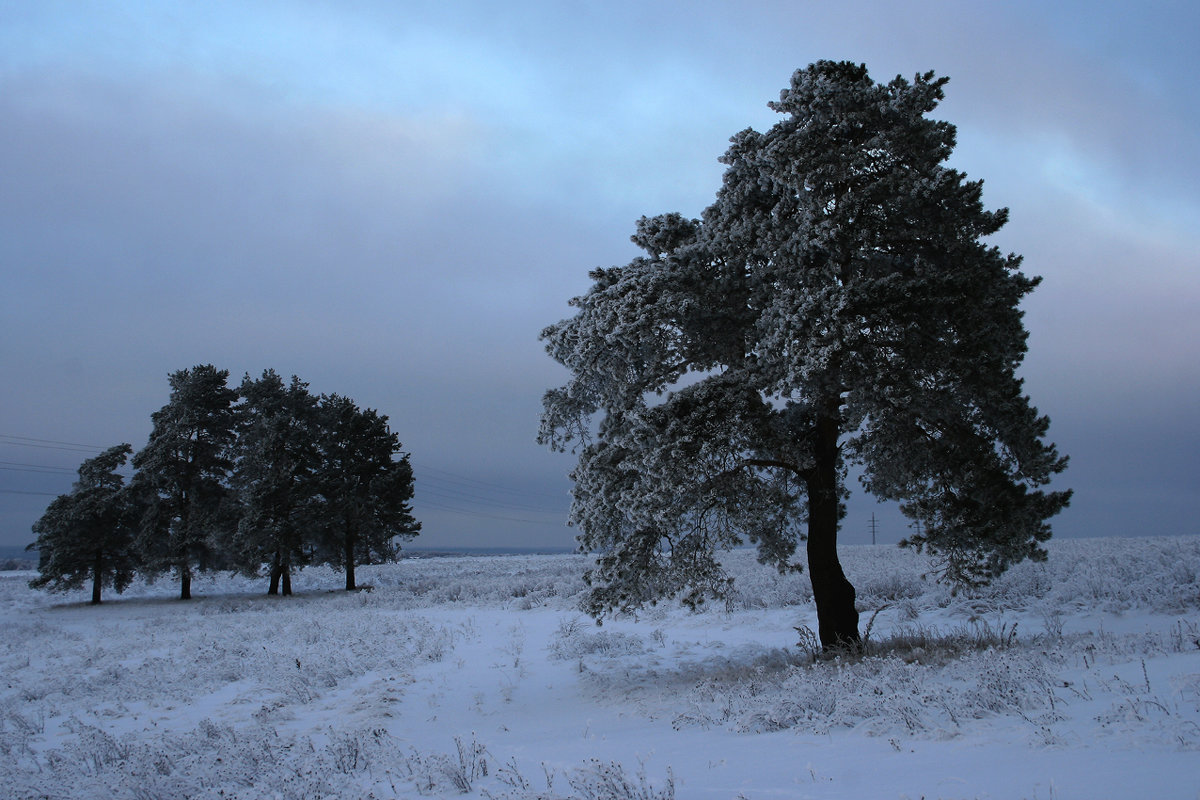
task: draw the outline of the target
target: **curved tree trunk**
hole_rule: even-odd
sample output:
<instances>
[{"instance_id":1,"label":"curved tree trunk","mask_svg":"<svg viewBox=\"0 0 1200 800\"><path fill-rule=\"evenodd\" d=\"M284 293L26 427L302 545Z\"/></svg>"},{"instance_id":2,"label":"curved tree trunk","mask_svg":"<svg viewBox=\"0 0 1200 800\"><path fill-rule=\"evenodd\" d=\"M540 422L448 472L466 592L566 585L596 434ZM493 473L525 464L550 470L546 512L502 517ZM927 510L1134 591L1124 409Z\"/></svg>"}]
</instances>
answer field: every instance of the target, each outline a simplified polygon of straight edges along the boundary
<instances>
[{"instance_id":1,"label":"curved tree trunk","mask_svg":"<svg viewBox=\"0 0 1200 800\"><path fill-rule=\"evenodd\" d=\"M856 648L861 642L858 626L858 613L855 607L856 591L844 575L837 553L837 536L839 523L838 450L837 442L839 427L836 419L821 417L816 424L814 449L815 465L807 475L808 505L808 528L807 551L810 578L818 617L819 636L823 649Z\"/></svg>"}]
</instances>

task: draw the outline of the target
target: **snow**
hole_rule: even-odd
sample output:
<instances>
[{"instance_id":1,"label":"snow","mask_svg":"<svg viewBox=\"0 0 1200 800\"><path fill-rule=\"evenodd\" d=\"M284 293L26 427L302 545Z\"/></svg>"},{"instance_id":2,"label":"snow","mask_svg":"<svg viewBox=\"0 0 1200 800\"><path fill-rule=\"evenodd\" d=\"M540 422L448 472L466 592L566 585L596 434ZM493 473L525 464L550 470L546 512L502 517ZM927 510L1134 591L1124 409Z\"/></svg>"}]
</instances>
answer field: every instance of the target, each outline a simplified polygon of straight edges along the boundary
<instances>
[{"instance_id":1,"label":"snow","mask_svg":"<svg viewBox=\"0 0 1200 800\"><path fill-rule=\"evenodd\" d=\"M265 597L265 581L210 575L194 583L195 601L177 601L171 581L137 585L93 608L86 592L52 596L26 588L33 573L0 573L0 785L15 798L273 798L357 797L624 798L1199 798L1200 781L1200 537L1065 541L1052 543L1047 565L1021 564L984 591L955 594L928 575L931 564L917 554L881 547L844 548L845 569L859 590L864 627L875 612L869 657L814 661L797 640L816 623L806 576L779 576L740 550L725 559L736 588L728 604L693 613L668 602L597 625L577 610L587 558L579 556L460 557L411 560L361 571L372 591L341 593L341 574L321 567L297 575L295 597Z\"/></svg>"}]
</instances>

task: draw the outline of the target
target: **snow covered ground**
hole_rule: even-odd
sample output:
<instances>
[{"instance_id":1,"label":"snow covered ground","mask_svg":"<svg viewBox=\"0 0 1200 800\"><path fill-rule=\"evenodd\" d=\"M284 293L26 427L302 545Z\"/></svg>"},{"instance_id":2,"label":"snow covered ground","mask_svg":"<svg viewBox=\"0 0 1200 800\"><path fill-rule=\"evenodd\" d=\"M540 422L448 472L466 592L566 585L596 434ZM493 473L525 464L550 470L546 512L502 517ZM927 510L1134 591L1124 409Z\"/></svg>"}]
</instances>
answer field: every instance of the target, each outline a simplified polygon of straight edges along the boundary
<instances>
[{"instance_id":1,"label":"snow covered ground","mask_svg":"<svg viewBox=\"0 0 1200 800\"><path fill-rule=\"evenodd\" d=\"M780 577L741 551L727 559L737 587L729 603L695 615L668 603L597 626L575 608L587 559L576 556L463 557L415 560L361 570L372 592L339 593L340 575L324 568L303 571L290 598L266 597L265 582L217 575L194 583L195 601L179 602L172 583L140 584L94 608L86 595L49 595L26 588L32 573L0 573L0 796L19 798L273 798L462 796L514 800L701 798L1200 798L1200 537L1052 542L1048 565L1022 564L986 591L956 595L929 577L927 559L888 547L844 549L845 570L858 589L874 655L856 660L814 661L805 643L816 620L805 575Z\"/></svg>"}]
</instances>

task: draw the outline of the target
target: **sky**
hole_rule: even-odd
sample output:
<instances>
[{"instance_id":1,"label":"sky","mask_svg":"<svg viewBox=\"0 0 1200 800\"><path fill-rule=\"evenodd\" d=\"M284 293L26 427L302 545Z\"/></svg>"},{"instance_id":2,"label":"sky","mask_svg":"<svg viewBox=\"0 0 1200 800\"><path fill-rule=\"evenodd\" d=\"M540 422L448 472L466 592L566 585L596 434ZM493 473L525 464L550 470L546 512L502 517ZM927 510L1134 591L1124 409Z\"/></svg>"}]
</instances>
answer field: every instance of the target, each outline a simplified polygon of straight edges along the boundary
<instances>
[{"instance_id":1,"label":"sky","mask_svg":"<svg viewBox=\"0 0 1200 800\"><path fill-rule=\"evenodd\" d=\"M876 81L932 70L951 79L935 117L957 125L959 143L949 164L984 183L985 205L1010 208L1010 223L991 240L1044 282L1024 303L1030 350L1020 375L1070 465L1055 485L1076 490L1071 507L1053 520L1056 537L1200 533L1200 88L1194 51L1200 7L1190 2L520 2L73 2L0 0L0 546L24 546L50 499L69 490L79 462L116 443L143 447L173 371L208 362L231 372L232 383L270 368L384 413L413 459L421 547L571 547L574 533L565 525L573 459L535 444L542 393L567 379L537 339L542 328L572 314L567 300L588 290L588 270L629 262L636 218L673 211L696 217L715 198L729 137L749 126L763 131L780 118L767 108L794 71L822 58L866 63ZM842 542L861 543L893 543L909 532L893 504L877 504L857 489L843 525Z\"/></svg>"}]
</instances>

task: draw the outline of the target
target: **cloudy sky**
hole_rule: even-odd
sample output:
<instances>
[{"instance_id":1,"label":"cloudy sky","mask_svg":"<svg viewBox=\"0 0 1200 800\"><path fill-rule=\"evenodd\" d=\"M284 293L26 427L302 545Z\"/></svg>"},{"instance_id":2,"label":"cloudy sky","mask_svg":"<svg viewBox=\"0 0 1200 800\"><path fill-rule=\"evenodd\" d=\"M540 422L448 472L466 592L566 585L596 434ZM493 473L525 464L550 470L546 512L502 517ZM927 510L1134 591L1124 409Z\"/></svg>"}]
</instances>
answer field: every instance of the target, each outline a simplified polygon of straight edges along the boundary
<instances>
[{"instance_id":1,"label":"cloudy sky","mask_svg":"<svg viewBox=\"0 0 1200 800\"><path fill-rule=\"evenodd\" d=\"M119 441L144 446L153 412L168 400L167 373L205 362L230 370L235 380L268 367L387 414L414 461L423 546L565 546L569 459L535 445L541 393L566 378L536 340L541 328L571 313L565 301L587 289L589 268L625 263L635 252L628 238L639 215L676 211L695 217L715 196L728 137L749 125L762 131L776 120L767 107L795 70L821 58L864 61L878 81L931 69L952 78L937 116L959 126L953 165L985 183L985 202L1011 208L1011 222L994 240L1045 282L1025 304L1031 349L1023 373L1035 404L1052 418L1051 436L1073 460L1061 483L1077 490L1072 507L1055 521L1058 536L1176 534L1200 532L1200 84L1194 52L1200 8L1191 2L623 2L320 2L73 2L0 0L0 545L24 545L49 499L69 489L79 461ZM857 493L842 540L868 543L873 512L880 541L896 541L906 532L897 512Z\"/></svg>"}]
</instances>

